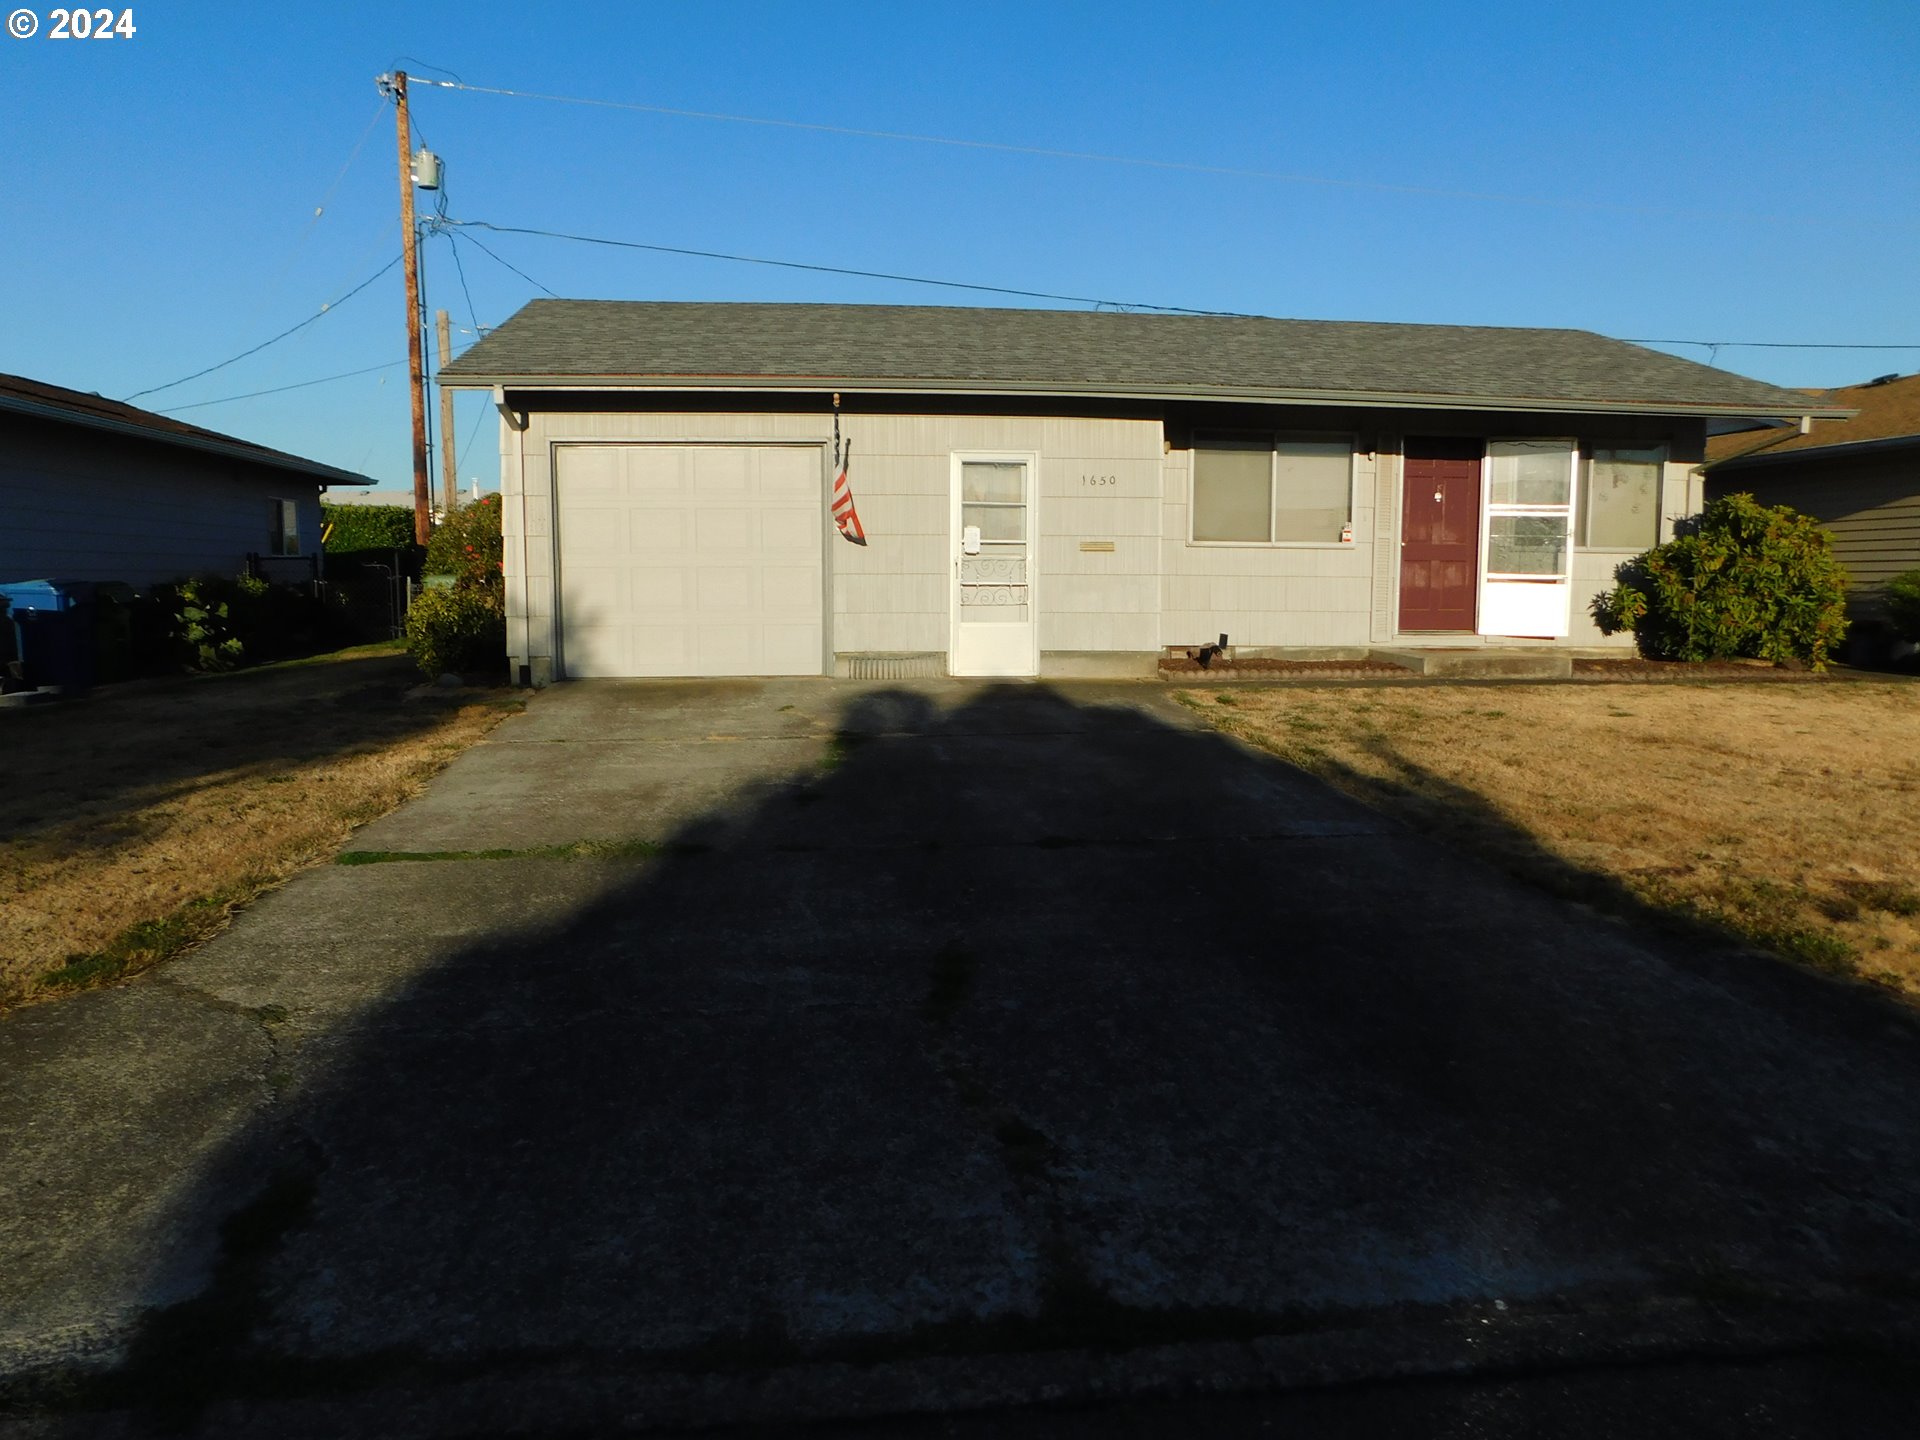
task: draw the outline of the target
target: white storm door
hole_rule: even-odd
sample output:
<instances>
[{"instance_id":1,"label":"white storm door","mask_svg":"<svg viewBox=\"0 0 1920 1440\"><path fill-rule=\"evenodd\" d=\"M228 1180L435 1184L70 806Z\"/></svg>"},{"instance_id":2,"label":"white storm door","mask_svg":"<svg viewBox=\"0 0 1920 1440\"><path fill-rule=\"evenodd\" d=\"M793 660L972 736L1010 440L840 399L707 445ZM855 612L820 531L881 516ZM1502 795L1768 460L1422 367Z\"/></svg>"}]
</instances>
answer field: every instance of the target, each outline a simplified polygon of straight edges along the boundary
<instances>
[{"instance_id":1,"label":"white storm door","mask_svg":"<svg viewBox=\"0 0 1920 1440\"><path fill-rule=\"evenodd\" d=\"M1035 457L955 457L953 464L953 624L949 670L961 676L1033 676L1038 669L1033 578Z\"/></svg>"}]
</instances>

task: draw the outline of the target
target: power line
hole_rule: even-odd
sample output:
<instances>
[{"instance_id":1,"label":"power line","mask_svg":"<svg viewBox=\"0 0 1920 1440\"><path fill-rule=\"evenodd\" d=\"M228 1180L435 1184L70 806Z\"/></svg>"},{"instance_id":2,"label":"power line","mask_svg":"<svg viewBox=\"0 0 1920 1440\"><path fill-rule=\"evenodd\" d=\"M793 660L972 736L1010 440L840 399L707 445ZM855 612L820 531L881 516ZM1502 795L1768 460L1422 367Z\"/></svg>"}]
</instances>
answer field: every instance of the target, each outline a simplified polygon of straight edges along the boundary
<instances>
[{"instance_id":1,"label":"power line","mask_svg":"<svg viewBox=\"0 0 1920 1440\"><path fill-rule=\"evenodd\" d=\"M397 255L378 271L337 299L322 305L317 312L267 340L237 355L182 378L123 397L127 401L173 388L227 367L257 353L307 327L371 285L400 262L401 256Z\"/></svg>"},{"instance_id":2,"label":"power line","mask_svg":"<svg viewBox=\"0 0 1920 1440\"><path fill-rule=\"evenodd\" d=\"M1053 159L1071 160L1233 178L1503 204L1666 217L1694 213L1612 202L1487 192L1144 157L976 139L697 110L606 99L533 92L412 76L419 83L449 90L691 119ZM1804 216L1752 215L1746 218L1778 223L1806 221ZM1717 218L1743 218L1722 214Z\"/></svg>"},{"instance_id":3,"label":"power line","mask_svg":"<svg viewBox=\"0 0 1920 1440\"><path fill-rule=\"evenodd\" d=\"M449 252L453 258L460 286L469 311L469 316L476 334L484 333L477 319L477 313L460 257L458 245L452 232L448 230Z\"/></svg>"},{"instance_id":4,"label":"power line","mask_svg":"<svg viewBox=\"0 0 1920 1440\"><path fill-rule=\"evenodd\" d=\"M284 262L267 288L267 294L276 300L287 275L354 164L385 108L384 100L377 103L373 113L341 168L315 208Z\"/></svg>"},{"instance_id":5,"label":"power line","mask_svg":"<svg viewBox=\"0 0 1920 1440\"><path fill-rule=\"evenodd\" d=\"M397 360L356 370L237 395L191 403L159 410L158 414L173 414L187 410L265 396L327 383L390 369L406 362Z\"/></svg>"},{"instance_id":6,"label":"power line","mask_svg":"<svg viewBox=\"0 0 1920 1440\"><path fill-rule=\"evenodd\" d=\"M475 245L495 261L535 287L551 298L561 298L557 293L507 261L475 237L470 235L464 235L459 237ZM448 220L447 225L455 225L480 222L460 222ZM454 232L449 230L449 237L453 238Z\"/></svg>"},{"instance_id":7,"label":"power line","mask_svg":"<svg viewBox=\"0 0 1920 1440\"><path fill-rule=\"evenodd\" d=\"M618 240L524 227L501 226L490 222L448 219L444 223L464 229L480 228L499 233L520 234L650 252L895 282L1130 310L1202 316L1219 316L1237 313L1084 296L811 263L766 258L640 242ZM555 293L543 286L538 286L551 296Z\"/></svg>"},{"instance_id":8,"label":"power line","mask_svg":"<svg viewBox=\"0 0 1920 1440\"><path fill-rule=\"evenodd\" d=\"M482 409L476 415L474 423L470 428L469 435L460 450L456 462L456 471L464 467L465 461L487 415L486 409Z\"/></svg>"}]
</instances>

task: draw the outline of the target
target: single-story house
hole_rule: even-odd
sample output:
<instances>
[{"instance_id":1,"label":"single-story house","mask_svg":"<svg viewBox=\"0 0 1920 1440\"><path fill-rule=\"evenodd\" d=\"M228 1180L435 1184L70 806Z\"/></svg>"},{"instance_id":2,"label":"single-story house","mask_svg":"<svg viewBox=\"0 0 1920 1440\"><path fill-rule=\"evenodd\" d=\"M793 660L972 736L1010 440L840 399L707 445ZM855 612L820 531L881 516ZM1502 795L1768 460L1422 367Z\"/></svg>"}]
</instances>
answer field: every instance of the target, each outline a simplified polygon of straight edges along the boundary
<instances>
[{"instance_id":1,"label":"single-story house","mask_svg":"<svg viewBox=\"0 0 1920 1440\"><path fill-rule=\"evenodd\" d=\"M11 375L0 375L0 583L43 578L122 582L139 587L198 573L241 574L254 565L269 578L300 580L316 577L321 534L319 493L329 485L368 486L365 477L91 394Z\"/></svg>"},{"instance_id":2,"label":"single-story house","mask_svg":"<svg viewBox=\"0 0 1920 1440\"><path fill-rule=\"evenodd\" d=\"M1836 554L1854 582L1849 604L1856 624L1854 649L1865 656L1883 652L1889 641L1879 607L1886 580L1920 566L1920 375L1889 376L1819 394L1821 401L1856 412L1846 419L1815 420L1804 433L1797 427L1775 427L1759 432L1719 436L1708 441L1707 496L1745 492L1768 504L1785 504L1817 519L1833 535Z\"/></svg>"},{"instance_id":3,"label":"single-story house","mask_svg":"<svg viewBox=\"0 0 1920 1440\"><path fill-rule=\"evenodd\" d=\"M523 682L571 676L1147 674L1165 647L1229 638L1236 649L1355 655L1373 647L1630 644L1595 630L1587 609L1622 559L1655 543L1702 503L1698 472L1711 426L1844 413L1810 396L1581 331L1277 320L1251 317L852 305L533 301L442 371L443 384L491 391L500 411L510 660ZM837 434L865 544L843 544L832 516Z\"/></svg>"}]
</instances>

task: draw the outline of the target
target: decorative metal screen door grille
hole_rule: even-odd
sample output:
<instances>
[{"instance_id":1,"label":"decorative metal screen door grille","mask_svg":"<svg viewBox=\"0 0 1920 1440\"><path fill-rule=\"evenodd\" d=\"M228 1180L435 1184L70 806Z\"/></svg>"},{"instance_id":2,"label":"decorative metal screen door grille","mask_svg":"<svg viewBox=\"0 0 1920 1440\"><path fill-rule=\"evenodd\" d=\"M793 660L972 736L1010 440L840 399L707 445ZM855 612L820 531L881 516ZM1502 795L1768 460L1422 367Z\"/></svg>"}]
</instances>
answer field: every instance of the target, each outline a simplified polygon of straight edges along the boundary
<instances>
[{"instance_id":1,"label":"decorative metal screen door grille","mask_svg":"<svg viewBox=\"0 0 1920 1440\"><path fill-rule=\"evenodd\" d=\"M1022 461L967 461L958 465L958 520L954 640L952 673L967 675L1029 675L1035 672L1031 567L1030 466ZM965 537L971 528L979 531L979 553L966 553Z\"/></svg>"}]
</instances>

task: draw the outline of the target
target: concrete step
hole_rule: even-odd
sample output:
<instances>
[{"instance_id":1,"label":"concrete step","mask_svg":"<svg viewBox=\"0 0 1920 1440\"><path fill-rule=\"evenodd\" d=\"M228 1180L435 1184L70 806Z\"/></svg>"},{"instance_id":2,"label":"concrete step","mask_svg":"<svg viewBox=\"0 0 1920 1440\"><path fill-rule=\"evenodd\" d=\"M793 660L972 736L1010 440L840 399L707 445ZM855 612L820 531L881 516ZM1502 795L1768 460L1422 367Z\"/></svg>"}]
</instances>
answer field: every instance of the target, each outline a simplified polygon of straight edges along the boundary
<instances>
[{"instance_id":1,"label":"concrete step","mask_svg":"<svg viewBox=\"0 0 1920 1440\"><path fill-rule=\"evenodd\" d=\"M1447 648L1372 649L1368 658L1400 665L1414 673L1431 677L1464 678L1570 678L1573 657L1564 650L1525 650L1459 647Z\"/></svg>"}]
</instances>

